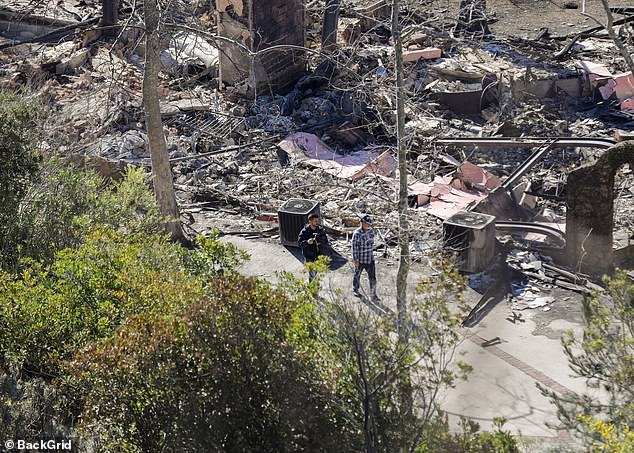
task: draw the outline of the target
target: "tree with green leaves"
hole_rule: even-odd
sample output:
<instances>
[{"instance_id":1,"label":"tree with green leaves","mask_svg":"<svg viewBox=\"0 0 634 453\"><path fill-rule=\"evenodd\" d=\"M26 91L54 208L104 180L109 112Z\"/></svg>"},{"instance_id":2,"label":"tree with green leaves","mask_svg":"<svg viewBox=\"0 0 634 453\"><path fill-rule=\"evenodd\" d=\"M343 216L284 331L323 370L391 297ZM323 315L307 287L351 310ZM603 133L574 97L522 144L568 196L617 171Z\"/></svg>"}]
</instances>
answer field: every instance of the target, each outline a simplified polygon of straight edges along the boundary
<instances>
[{"instance_id":1,"label":"tree with green leaves","mask_svg":"<svg viewBox=\"0 0 634 453\"><path fill-rule=\"evenodd\" d=\"M328 352L316 339L317 321L315 306L274 287L262 280L234 275L211 279L206 295L172 317L155 317L143 314L130 317L111 341L94 343L77 354L69 366L73 388L83 399L82 420L98 435L105 450L148 451L254 451L264 452L349 450L351 432L346 432L341 423L341 411L335 403L337 369Z\"/></svg>"},{"instance_id":2,"label":"tree with green leaves","mask_svg":"<svg viewBox=\"0 0 634 453\"><path fill-rule=\"evenodd\" d=\"M623 271L606 280L607 290L605 294L595 294L583 301L585 325L582 337L575 336L572 331L567 332L562 342L572 370L575 375L585 380L593 393L560 395L541 387L542 392L549 396L558 409L558 416L567 428L579 432L584 439L595 448L613 452L628 451L624 446L633 444L632 429L634 429L634 281Z\"/></svg>"}]
</instances>

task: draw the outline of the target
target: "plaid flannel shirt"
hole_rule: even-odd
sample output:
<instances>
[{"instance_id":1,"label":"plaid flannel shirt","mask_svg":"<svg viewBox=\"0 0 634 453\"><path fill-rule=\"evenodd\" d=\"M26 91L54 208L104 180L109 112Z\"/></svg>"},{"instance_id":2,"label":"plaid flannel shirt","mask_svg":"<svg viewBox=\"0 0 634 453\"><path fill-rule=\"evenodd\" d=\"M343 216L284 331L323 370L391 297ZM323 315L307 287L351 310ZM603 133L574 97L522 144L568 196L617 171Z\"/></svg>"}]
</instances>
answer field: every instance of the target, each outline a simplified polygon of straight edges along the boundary
<instances>
[{"instance_id":1,"label":"plaid flannel shirt","mask_svg":"<svg viewBox=\"0 0 634 453\"><path fill-rule=\"evenodd\" d=\"M352 239L352 250L353 260L361 263L368 264L374 261L373 251L374 245L374 231L371 229L365 232L360 226L354 233Z\"/></svg>"}]
</instances>

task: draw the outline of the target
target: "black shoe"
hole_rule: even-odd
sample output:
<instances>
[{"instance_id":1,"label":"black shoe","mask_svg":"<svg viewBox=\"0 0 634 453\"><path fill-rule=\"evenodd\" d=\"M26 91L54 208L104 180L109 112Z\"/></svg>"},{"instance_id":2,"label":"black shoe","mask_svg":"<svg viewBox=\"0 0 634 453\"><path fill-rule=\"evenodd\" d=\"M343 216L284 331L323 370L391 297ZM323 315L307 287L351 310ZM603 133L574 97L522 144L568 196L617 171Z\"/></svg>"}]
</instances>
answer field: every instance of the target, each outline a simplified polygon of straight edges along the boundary
<instances>
[{"instance_id":1,"label":"black shoe","mask_svg":"<svg viewBox=\"0 0 634 453\"><path fill-rule=\"evenodd\" d=\"M362 297L361 293L357 290L353 290L353 295L356 297L360 297L358 298Z\"/></svg>"},{"instance_id":2,"label":"black shoe","mask_svg":"<svg viewBox=\"0 0 634 453\"><path fill-rule=\"evenodd\" d=\"M380 302L381 300L378 296L377 294L373 294L372 297L372 301L375 302Z\"/></svg>"}]
</instances>

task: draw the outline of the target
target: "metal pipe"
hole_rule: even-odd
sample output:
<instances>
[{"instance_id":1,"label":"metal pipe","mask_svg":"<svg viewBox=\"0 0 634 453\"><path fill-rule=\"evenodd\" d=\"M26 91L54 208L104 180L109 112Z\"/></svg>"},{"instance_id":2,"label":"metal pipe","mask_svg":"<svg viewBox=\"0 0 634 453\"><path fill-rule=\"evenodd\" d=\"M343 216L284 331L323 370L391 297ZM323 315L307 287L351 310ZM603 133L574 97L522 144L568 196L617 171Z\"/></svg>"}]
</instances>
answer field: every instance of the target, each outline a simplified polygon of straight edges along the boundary
<instances>
[{"instance_id":1,"label":"metal pipe","mask_svg":"<svg viewBox=\"0 0 634 453\"><path fill-rule=\"evenodd\" d=\"M512 188L512 185L531 169L544 155L546 153L552 149L556 143L558 139L553 139L550 143L542 145L543 146L539 148L506 179L502 186L506 189Z\"/></svg>"},{"instance_id":2,"label":"metal pipe","mask_svg":"<svg viewBox=\"0 0 634 453\"><path fill-rule=\"evenodd\" d=\"M502 137L476 138L468 137L464 138L448 137L441 137L434 140L432 143L443 145L464 146L494 147L495 148L506 147L521 148L547 145L551 140L557 140L553 148L570 147L587 147L594 148L607 149L617 144L614 140L606 138L582 137L528 137L514 138Z\"/></svg>"},{"instance_id":3,"label":"metal pipe","mask_svg":"<svg viewBox=\"0 0 634 453\"><path fill-rule=\"evenodd\" d=\"M496 221L495 224L497 230L520 231L531 232L545 235L554 239L561 245L565 245L565 233L555 228L535 223L527 222L505 221Z\"/></svg>"}]
</instances>

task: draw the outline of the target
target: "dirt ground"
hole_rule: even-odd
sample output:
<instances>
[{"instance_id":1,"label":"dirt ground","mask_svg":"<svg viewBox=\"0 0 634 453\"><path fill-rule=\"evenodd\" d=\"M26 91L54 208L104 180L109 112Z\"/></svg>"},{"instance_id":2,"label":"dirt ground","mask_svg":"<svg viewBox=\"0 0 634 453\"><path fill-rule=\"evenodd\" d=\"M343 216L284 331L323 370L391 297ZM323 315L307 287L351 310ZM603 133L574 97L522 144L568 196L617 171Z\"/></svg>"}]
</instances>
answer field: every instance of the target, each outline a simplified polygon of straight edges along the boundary
<instances>
[{"instance_id":1,"label":"dirt ground","mask_svg":"<svg viewBox=\"0 0 634 453\"><path fill-rule=\"evenodd\" d=\"M497 20L489 26L493 34L499 37L506 36L512 36L524 38L534 38L541 28L547 28L551 36L561 36L574 35L588 28L596 27L597 23L590 18L582 14L582 0L487 0L487 15ZM431 3L435 12L441 14L444 10L450 18L456 17L459 2L448 0L436 0ZM585 6L586 13L605 23L606 14L599 1L588 1ZM627 6L625 2L610 2L611 6ZM622 16L615 15L615 20Z\"/></svg>"}]
</instances>

